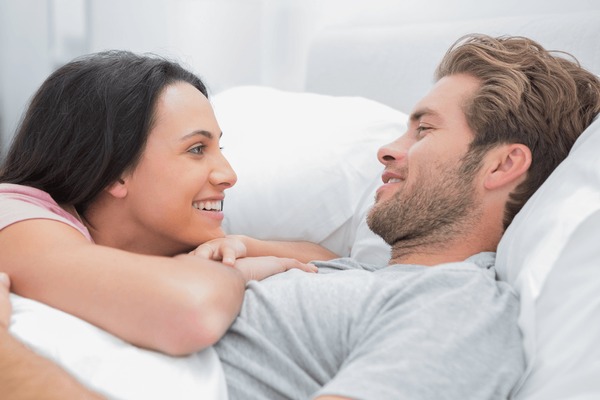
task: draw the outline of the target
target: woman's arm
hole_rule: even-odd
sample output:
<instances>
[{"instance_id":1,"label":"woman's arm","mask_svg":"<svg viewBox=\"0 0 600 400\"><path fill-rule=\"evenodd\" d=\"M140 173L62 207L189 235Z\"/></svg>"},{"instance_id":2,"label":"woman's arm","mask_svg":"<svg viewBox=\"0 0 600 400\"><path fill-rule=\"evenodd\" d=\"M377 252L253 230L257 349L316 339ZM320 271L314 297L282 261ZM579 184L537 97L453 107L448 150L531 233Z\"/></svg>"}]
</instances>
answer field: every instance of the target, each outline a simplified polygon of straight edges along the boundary
<instances>
[{"instance_id":1,"label":"woman's arm","mask_svg":"<svg viewBox=\"0 0 600 400\"><path fill-rule=\"evenodd\" d=\"M228 235L226 238L213 240L203 244L196 249L193 253L210 259L219 260L223 259L227 264L233 264L234 259L245 256L249 257L271 256L295 259L303 263L320 260L328 260L340 257L327 249L315 243L304 241L285 241L261 240L243 235ZM239 243L243 244L242 249L240 249Z\"/></svg>"},{"instance_id":2,"label":"woman's arm","mask_svg":"<svg viewBox=\"0 0 600 400\"><path fill-rule=\"evenodd\" d=\"M9 282L8 277L0 272L0 388L2 388L2 399L11 400L40 399L38 400L67 399L102 399L101 396L86 389L70 375L56 365L31 351L9 334L8 329L11 308L8 294Z\"/></svg>"},{"instance_id":3,"label":"woman's arm","mask_svg":"<svg viewBox=\"0 0 600 400\"><path fill-rule=\"evenodd\" d=\"M238 270L216 262L189 255L183 255L172 258L141 255L93 244L68 225L51 220L35 219L13 224L0 231L0 269L11 276L13 292L37 300L81 318L137 346L158 350L173 355L187 354L214 344L225 332L239 311L242 302L246 281Z\"/></svg>"},{"instance_id":4,"label":"woman's arm","mask_svg":"<svg viewBox=\"0 0 600 400\"><path fill-rule=\"evenodd\" d=\"M311 242L303 241L281 241L261 240L241 235L235 236L240 239L246 246L248 252L248 256L270 256L294 258L302 262L319 261L323 261L338 258L338 255L319 245Z\"/></svg>"}]
</instances>

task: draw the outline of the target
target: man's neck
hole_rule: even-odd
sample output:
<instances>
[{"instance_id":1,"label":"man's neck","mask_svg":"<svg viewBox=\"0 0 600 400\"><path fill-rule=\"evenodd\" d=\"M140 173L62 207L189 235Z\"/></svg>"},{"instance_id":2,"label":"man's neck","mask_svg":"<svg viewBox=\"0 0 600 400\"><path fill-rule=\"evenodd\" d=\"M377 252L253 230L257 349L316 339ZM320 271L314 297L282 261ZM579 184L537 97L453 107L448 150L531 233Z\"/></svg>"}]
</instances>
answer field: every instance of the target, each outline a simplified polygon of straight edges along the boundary
<instances>
[{"instance_id":1,"label":"man's neck","mask_svg":"<svg viewBox=\"0 0 600 400\"><path fill-rule=\"evenodd\" d=\"M481 237L471 237L447 242L442 245L440 243L432 244L417 244L406 242L399 242L392 246L391 257L389 265L400 264L409 264L429 266L434 266L439 264L463 261L472 256L479 253L489 251L493 252L496 251L497 241L493 240L486 240Z\"/></svg>"},{"instance_id":2,"label":"man's neck","mask_svg":"<svg viewBox=\"0 0 600 400\"><path fill-rule=\"evenodd\" d=\"M388 265L401 264L407 264L429 266L434 266L440 264L452 262L458 262L463 261L473 255L479 253L477 252L469 254L458 253L454 254L442 253L414 253L406 254L404 253L399 255L394 251L392 251L392 257Z\"/></svg>"}]
</instances>

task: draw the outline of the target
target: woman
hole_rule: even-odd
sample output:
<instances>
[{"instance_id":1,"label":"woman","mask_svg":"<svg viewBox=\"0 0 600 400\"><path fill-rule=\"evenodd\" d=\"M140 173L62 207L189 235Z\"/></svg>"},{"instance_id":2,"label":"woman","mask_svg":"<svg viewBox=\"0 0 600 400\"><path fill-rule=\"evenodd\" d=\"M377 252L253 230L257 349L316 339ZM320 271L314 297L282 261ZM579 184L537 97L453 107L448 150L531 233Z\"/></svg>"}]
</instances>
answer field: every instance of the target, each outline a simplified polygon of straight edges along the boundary
<instances>
[{"instance_id":1,"label":"woman","mask_svg":"<svg viewBox=\"0 0 600 400\"><path fill-rule=\"evenodd\" d=\"M219 149L220 130L207 97L207 91L201 80L177 64L157 57L140 56L127 52L112 50L78 59L53 72L34 96L0 172L0 271L9 273L14 293L40 301L86 320L136 345L175 355L187 354L212 345L221 337L239 311L246 282L292 268L315 271L315 267L290 258L250 257L270 254L279 256L302 257L302 261L331 258L333 254L313 244L264 242L247 238L225 238L221 227L224 191L235 184L236 176Z\"/></svg>"}]
</instances>

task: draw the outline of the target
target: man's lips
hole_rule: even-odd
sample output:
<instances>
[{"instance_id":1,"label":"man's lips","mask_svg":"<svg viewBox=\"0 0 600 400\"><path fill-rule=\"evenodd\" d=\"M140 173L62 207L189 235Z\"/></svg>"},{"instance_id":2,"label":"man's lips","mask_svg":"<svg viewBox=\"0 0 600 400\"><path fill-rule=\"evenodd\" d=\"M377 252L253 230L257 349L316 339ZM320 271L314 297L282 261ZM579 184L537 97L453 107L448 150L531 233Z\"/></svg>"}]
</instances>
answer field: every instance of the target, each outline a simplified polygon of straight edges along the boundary
<instances>
[{"instance_id":1,"label":"man's lips","mask_svg":"<svg viewBox=\"0 0 600 400\"><path fill-rule=\"evenodd\" d=\"M405 180L404 176L400 174L388 171L387 171L382 174L382 180L383 184L376 190L377 197L381 196L382 192L387 189L395 186Z\"/></svg>"},{"instance_id":2,"label":"man's lips","mask_svg":"<svg viewBox=\"0 0 600 400\"><path fill-rule=\"evenodd\" d=\"M405 180L405 178L403 174L391 172L392 171L385 171L382 175L382 182L385 184L391 184L400 182Z\"/></svg>"}]
</instances>

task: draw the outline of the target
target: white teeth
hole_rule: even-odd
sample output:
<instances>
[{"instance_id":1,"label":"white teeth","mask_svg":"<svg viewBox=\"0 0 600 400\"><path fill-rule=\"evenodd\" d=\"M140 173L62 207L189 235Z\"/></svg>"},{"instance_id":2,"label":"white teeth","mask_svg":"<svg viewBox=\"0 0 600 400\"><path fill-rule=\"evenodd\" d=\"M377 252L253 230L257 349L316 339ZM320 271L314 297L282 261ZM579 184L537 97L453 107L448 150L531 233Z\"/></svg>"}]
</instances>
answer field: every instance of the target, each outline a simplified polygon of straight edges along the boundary
<instances>
[{"instance_id":1,"label":"white teeth","mask_svg":"<svg viewBox=\"0 0 600 400\"><path fill-rule=\"evenodd\" d=\"M223 202L222 200L218 200L216 201L205 201L195 202L193 203L193 207L199 210L218 211L222 211L223 207Z\"/></svg>"},{"instance_id":2,"label":"white teeth","mask_svg":"<svg viewBox=\"0 0 600 400\"><path fill-rule=\"evenodd\" d=\"M396 178L392 178L388 180L388 183L396 183L401 182L401 179Z\"/></svg>"}]
</instances>

